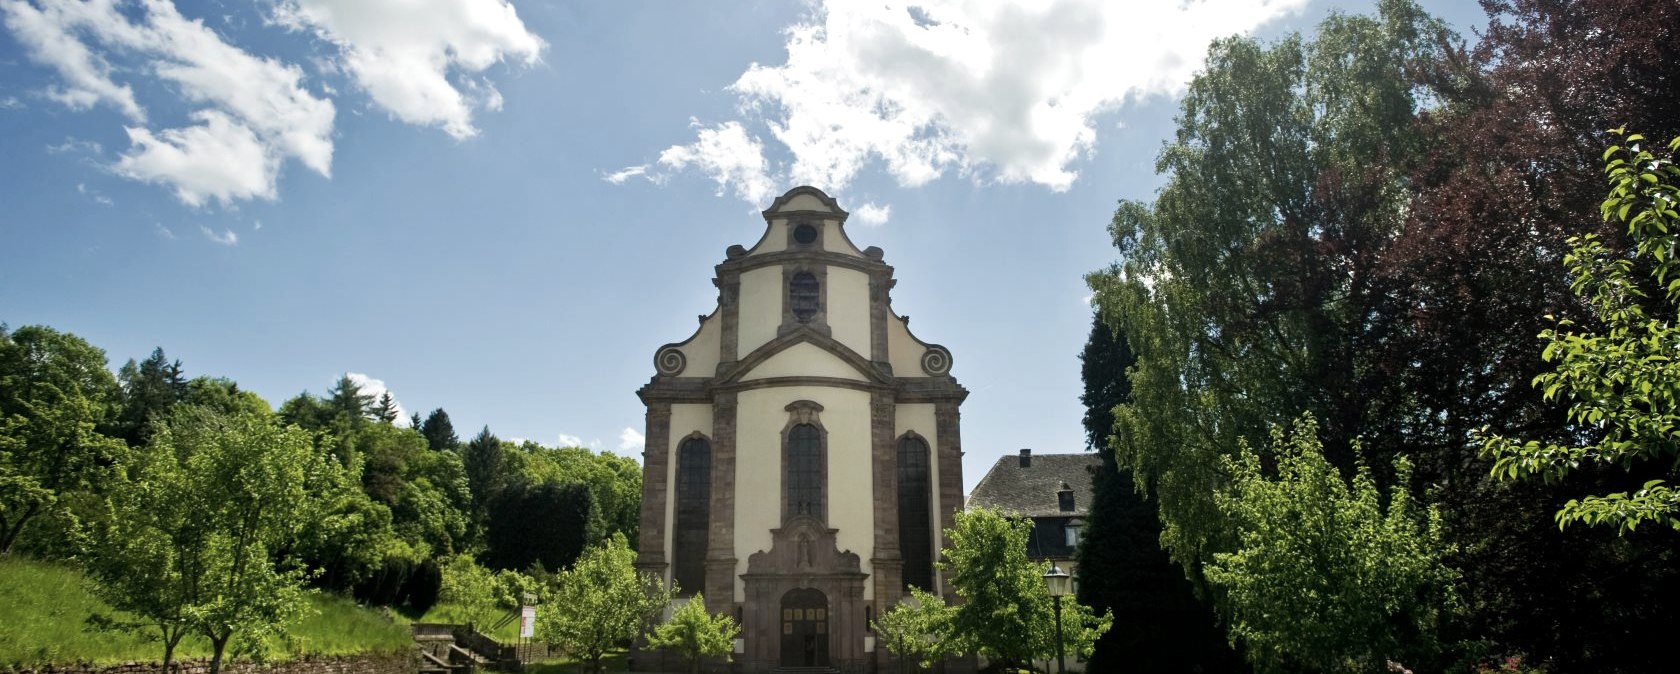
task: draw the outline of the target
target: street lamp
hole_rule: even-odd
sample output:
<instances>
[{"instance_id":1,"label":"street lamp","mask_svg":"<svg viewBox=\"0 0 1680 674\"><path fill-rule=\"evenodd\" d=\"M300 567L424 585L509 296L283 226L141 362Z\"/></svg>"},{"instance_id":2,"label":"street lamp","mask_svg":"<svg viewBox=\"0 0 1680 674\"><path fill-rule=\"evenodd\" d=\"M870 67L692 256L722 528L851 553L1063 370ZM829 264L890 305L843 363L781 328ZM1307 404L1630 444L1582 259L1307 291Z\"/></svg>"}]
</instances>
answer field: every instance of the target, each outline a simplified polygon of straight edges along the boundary
<instances>
[{"instance_id":1,"label":"street lamp","mask_svg":"<svg viewBox=\"0 0 1680 674\"><path fill-rule=\"evenodd\" d=\"M1058 674L1065 674L1065 662L1063 650L1063 641L1061 611L1061 598L1071 594L1071 576L1054 564L1045 572L1044 577L1055 607L1056 645L1058 668Z\"/></svg>"}]
</instances>

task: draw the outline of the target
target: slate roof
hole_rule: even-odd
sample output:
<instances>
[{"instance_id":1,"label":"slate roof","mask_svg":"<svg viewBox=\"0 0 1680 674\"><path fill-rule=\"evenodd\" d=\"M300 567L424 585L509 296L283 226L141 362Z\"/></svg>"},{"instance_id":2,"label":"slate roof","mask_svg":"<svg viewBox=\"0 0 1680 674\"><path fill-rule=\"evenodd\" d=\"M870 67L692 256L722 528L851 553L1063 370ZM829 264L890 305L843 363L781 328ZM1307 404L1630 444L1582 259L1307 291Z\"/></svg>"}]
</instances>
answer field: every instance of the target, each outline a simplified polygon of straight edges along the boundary
<instances>
[{"instance_id":1,"label":"slate roof","mask_svg":"<svg viewBox=\"0 0 1680 674\"><path fill-rule=\"evenodd\" d=\"M1091 468L1100 468L1102 461L1100 455L1093 453L1073 454L1031 454L1030 467L1022 468L1018 455L1008 455L998 460L967 498L966 508L989 507L1014 515L1030 517L1087 516L1092 498ZM1073 489L1075 502L1074 511L1070 513L1059 509L1057 495L1063 481Z\"/></svg>"}]
</instances>

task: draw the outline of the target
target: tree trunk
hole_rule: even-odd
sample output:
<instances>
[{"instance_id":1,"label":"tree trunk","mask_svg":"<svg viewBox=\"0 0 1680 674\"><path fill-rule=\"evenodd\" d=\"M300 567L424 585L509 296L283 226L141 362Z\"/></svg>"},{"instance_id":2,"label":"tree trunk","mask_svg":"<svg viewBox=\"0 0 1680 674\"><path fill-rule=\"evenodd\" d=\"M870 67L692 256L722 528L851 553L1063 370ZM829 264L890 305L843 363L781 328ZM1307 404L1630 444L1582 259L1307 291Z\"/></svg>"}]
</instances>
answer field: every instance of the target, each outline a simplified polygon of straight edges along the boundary
<instances>
[{"instance_id":1,"label":"tree trunk","mask_svg":"<svg viewBox=\"0 0 1680 674\"><path fill-rule=\"evenodd\" d=\"M208 674L219 674L220 667L226 646L231 636L231 632L219 637L211 636L211 640L213 648L213 653Z\"/></svg>"},{"instance_id":2,"label":"tree trunk","mask_svg":"<svg viewBox=\"0 0 1680 674\"><path fill-rule=\"evenodd\" d=\"M0 557L8 557L12 546L27 522L37 514L40 508L40 503L30 505L18 518L16 522L9 528L0 525Z\"/></svg>"}]
</instances>

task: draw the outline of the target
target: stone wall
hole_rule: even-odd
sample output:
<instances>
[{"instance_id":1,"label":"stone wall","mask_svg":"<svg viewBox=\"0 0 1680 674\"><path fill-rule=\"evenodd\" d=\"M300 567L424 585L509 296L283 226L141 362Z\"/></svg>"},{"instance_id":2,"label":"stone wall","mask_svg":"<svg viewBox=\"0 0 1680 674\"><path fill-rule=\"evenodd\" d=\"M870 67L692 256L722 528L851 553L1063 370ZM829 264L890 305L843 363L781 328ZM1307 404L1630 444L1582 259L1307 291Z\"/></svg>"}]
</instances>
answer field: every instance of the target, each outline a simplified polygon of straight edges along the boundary
<instances>
[{"instance_id":1,"label":"stone wall","mask_svg":"<svg viewBox=\"0 0 1680 674\"><path fill-rule=\"evenodd\" d=\"M224 661L221 671L227 674L414 674L418 668L418 651L407 650L397 653L381 653L344 656L306 656L290 661L262 664L245 661L230 662ZM51 665L35 669L10 670L20 674L166 674L161 663L139 663L132 662L116 665L85 665L81 664ZM173 663L168 674L209 674L209 660L189 660Z\"/></svg>"}]
</instances>

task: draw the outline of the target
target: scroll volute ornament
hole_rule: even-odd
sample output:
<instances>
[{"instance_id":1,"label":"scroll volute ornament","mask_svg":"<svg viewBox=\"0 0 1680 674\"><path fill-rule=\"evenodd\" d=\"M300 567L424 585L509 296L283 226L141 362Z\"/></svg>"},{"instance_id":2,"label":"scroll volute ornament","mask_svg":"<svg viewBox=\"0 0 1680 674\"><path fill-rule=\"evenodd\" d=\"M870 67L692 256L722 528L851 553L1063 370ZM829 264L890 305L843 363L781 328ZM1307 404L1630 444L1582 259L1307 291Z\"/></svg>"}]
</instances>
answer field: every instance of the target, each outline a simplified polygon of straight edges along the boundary
<instances>
[{"instance_id":1,"label":"scroll volute ornament","mask_svg":"<svg viewBox=\"0 0 1680 674\"><path fill-rule=\"evenodd\" d=\"M686 356L680 349L674 346L666 346L656 352L655 361L656 369L659 374L669 376L676 376L682 373L686 367Z\"/></svg>"},{"instance_id":2,"label":"scroll volute ornament","mask_svg":"<svg viewBox=\"0 0 1680 674\"><path fill-rule=\"evenodd\" d=\"M952 364L952 358L950 352L942 346L932 345L922 355L920 363L924 372L931 376L938 376L947 374Z\"/></svg>"}]
</instances>

